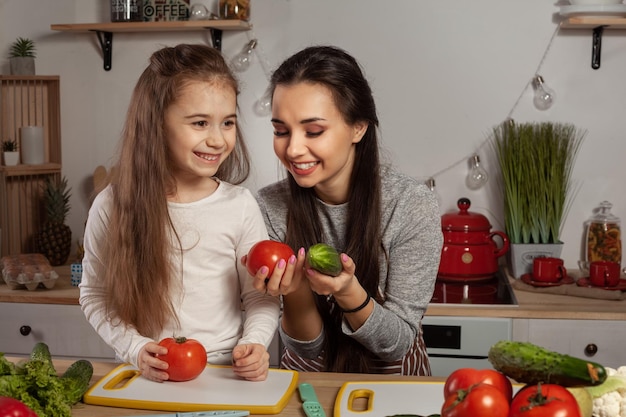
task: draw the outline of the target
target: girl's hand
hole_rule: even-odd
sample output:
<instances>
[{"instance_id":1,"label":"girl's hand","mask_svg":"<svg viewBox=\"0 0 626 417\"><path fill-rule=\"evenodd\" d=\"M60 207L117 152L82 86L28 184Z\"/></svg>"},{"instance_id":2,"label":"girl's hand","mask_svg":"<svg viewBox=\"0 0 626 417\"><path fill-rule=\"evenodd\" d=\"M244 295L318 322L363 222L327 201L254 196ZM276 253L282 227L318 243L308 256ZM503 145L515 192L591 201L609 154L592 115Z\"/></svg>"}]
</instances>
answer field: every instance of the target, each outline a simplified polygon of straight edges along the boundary
<instances>
[{"instance_id":1,"label":"girl's hand","mask_svg":"<svg viewBox=\"0 0 626 417\"><path fill-rule=\"evenodd\" d=\"M243 344L235 346L232 353L233 361L232 369L236 375L250 381L263 381L267 378L269 367L269 360L270 356L264 345L258 344Z\"/></svg>"},{"instance_id":2,"label":"girl's hand","mask_svg":"<svg viewBox=\"0 0 626 417\"><path fill-rule=\"evenodd\" d=\"M148 342L140 351L137 360L137 365L143 377L156 382L162 382L169 379L169 374L165 371L170 367L168 363L155 357L156 354L163 355L167 354L168 351L166 347L161 346L155 342Z\"/></svg>"}]
</instances>

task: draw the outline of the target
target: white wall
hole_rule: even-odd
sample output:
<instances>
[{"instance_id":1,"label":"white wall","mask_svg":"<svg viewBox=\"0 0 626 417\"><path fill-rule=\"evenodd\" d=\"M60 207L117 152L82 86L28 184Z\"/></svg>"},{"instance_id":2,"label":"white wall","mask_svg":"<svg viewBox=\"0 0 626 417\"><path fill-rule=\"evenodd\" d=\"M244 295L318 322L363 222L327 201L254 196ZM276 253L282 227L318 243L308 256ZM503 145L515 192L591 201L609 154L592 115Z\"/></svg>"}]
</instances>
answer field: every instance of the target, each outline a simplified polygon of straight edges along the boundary
<instances>
[{"instance_id":1,"label":"white wall","mask_svg":"<svg viewBox=\"0 0 626 417\"><path fill-rule=\"evenodd\" d=\"M489 216L494 229L503 230L501 204L494 181L485 188L474 192L465 188L466 161L477 148L488 170L491 151L485 141L490 130L510 115L519 122L545 120L572 123L589 131L576 164L574 176L580 187L562 234L566 264L574 268L578 260L584 222L602 199L614 203L614 212L626 222L626 195L623 184L626 168L622 160L626 150L626 82L623 75L626 64L626 31L604 31L601 69L591 70L591 30L559 30L542 63L542 59L560 19L558 2L542 0L392 0L254 0L252 6L252 32L224 32L223 51L228 57L237 54L250 37L258 37L261 56L271 69L285 57L307 45L329 43L348 49L362 63L376 96L381 122L383 143L393 161L407 173L419 179L435 176L444 211L454 210L458 197L470 197L473 210ZM93 168L100 164L108 165L114 154L130 93L150 54L159 47L184 42L209 42L208 32L171 33L115 34L113 42L113 69L104 72L100 49L95 35L50 31L50 24L108 22L107 0L56 0L48 3L37 0L0 0L0 70L9 73L5 57L9 42L18 36L35 38L38 46L37 74L57 74L61 76L63 169L74 191L69 222L76 238L82 236ZM252 110L253 102L262 95L268 82L257 57L252 67L241 75L243 92L240 98L243 125L253 155L255 175L247 184L254 190L279 178L281 171L271 148L272 132L268 117L258 117ZM532 89L524 89L540 64L543 77L557 93L557 104L544 113L532 106Z\"/></svg>"}]
</instances>

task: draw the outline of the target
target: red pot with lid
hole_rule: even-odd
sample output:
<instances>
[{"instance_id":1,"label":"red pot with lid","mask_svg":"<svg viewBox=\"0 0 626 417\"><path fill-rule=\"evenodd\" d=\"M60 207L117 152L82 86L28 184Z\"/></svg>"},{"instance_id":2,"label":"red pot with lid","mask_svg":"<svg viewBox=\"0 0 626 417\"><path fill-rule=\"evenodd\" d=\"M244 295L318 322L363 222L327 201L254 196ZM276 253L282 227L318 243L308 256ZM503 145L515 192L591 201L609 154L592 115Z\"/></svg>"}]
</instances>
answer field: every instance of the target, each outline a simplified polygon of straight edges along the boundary
<instances>
[{"instance_id":1,"label":"red pot with lid","mask_svg":"<svg viewBox=\"0 0 626 417\"><path fill-rule=\"evenodd\" d=\"M471 203L468 198L460 198L457 203L459 209L458 213L447 213L442 216L442 228L444 240L439 267L438 279L454 281L478 281L492 278L498 270L498 258L504 255L508 251L510 243L506 233L499 231L491 231L491 225L486 217L478 213L473 213L469 211Z\"/></svg>"}]
</instances>

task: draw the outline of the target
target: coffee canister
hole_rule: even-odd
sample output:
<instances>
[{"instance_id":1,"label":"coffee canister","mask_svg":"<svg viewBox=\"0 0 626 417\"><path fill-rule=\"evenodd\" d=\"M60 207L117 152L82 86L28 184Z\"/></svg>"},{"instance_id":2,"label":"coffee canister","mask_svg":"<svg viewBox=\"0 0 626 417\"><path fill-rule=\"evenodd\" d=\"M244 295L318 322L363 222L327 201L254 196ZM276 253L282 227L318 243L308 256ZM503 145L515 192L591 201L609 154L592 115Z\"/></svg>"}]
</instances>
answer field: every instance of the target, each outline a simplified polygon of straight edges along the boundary
<instances>
[{"instance_id":1,"label":"coffee canister","mask_svg":"<svg viewBox=\"0 0 626 417\"><path fill-rule=\"evenodd\" d=\"M111 22L126 22L143 21L143 0L111 0Z\"/></svg>"}]
</instances>

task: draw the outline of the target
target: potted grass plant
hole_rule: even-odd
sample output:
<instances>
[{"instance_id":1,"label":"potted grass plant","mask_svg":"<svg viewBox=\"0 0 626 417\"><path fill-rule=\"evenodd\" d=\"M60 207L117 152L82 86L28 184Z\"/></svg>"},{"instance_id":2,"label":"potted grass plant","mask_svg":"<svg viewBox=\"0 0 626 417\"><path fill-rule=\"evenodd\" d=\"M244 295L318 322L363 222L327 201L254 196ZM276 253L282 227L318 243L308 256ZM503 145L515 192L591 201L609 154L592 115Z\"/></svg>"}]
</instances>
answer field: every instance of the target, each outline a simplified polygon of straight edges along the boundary
<instances>
[{"instance_id":1,"label":"potted grass plant","mask_svg":"<svg viewBox=\"0 0 626 417\"><path fill-rule=\"evenodd\" d=\"M9 55L11 75L35 75L35 61L36 53L34 40L27 38L18 37L10 46Z\"/></svg>"},{"instance_id":2,"label":"potted grass plant","mask_svg":"<svg viewBox=\"0 0 626 417\"><path fill-rule=\"evenodd\" d=\"M13 140L7 140L2 142L2 146L4 162L4 166L16 166L19 162L19 153L17 141Z\"/></svg>"},{"instance_id":3,"label":"potted grass plant","mask_svg":"<svg viewBox=\"0 0 626 417\"><path fill-rule=\"evenodd\" d=\"M560 233L576 191L573 186L572 173L576 157L586 132L571 124L547 122L518 124L511 120L507 120L493 129L492 144L500 169L504 208L505 231L511 243L508 258L510 272L517 278L532 271L533 258L540 256L549 256L560 257L563 243L560 238Z\"/></svg>"}]
</instances>

